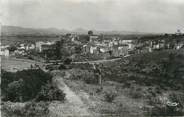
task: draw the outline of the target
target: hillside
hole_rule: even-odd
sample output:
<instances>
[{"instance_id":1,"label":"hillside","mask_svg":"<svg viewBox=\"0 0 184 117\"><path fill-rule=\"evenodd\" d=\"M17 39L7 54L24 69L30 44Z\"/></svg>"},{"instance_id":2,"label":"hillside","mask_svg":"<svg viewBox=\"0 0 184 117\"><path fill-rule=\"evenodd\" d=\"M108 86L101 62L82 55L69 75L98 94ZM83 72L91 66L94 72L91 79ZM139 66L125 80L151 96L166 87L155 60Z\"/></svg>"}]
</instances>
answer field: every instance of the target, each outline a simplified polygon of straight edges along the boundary
<instances>
[{"instance_id":1,"label":"hillside","mask_svg":"<svg viewBox=\"0 0 184 117\"><path fill-rule=\"evenodd\" d=\"M69 33L86 34L87 34L88 30L87 29L79 28L71 30L62 29L52 28L37 28L39 29L33 28L27 28L16 26L11 26L3 25L2 28L2 35L4 36L8 36L25 35L29 35L33 36L32 35L36 36L45 35L59 35ZM113 35L117 34L119 35L136 34L151 34L149 33L142 32L126 31L120 31L116 30L110 31L97 30L93 30L94 33L97 34L102 34Z\"/></svg>"},{"instance_id":2,"label":"hillside","mask_svg":"<svg viewBox=\"0 0 184 117\"><path fill-rule=\"evenodd\" d=\"M127 83L134 82L139 85L152 86L157 86L162 89L179 90L184 90L184 84L183 80L184 76L183 72L184 68L184 59L183 50L177 51L173 51L170 50L166 51L161 51L139 55L136 55L127 59L122 59L122 60L115 63L109 64L104 66L105 78L109 80L116 81L124 83L126 82Z\"/></svg>"},{"instance_id":3,"label":"hillside","mask_svg":"<svg viewBox=\"0 0 184 117\"><path fill-rule=\"evenodd\" d=\"M65 79L66 84L81 97L86 104L95 112L102 114L106 114L128 116L138 116L142 117L155 116L179 116L184 115L184 70L184 53L183 55L184 50L166 50L162 51L157 51L150 53L140 54L131 56L126 58L122 58L121 60L113 61L97 65L101 70L102 82L99 86L99 78L97 73L95 73L92 65L87 63L85 64L79 64L72 69L67 71L66 74L70 74L69 78Z\"/></svg>"},{"instance_id":4,"label":"hillside","mask_svg":"<svg viewBox=\"0 0 184 117\"><path fill-rule=\"evenodd\" d=\"M64 33L68 32L64 30L59 30L54 28L40 29L42 28L38 29L30 28L26 28L15 26L2 26L2 35L5 36L9 36L24 35L35 35L33 36L42 35L58 35Z\"/></svg>"}]
</instances>

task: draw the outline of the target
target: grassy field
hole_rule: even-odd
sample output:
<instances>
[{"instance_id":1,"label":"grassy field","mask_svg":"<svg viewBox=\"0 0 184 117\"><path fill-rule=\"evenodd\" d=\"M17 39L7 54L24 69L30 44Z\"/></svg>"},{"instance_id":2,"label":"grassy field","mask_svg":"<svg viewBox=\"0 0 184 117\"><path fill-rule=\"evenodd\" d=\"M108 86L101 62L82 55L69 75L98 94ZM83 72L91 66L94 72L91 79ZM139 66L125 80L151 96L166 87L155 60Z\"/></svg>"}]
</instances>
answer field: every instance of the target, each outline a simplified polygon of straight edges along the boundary
<instances>
[{"instance_id":1,"label":"grassy field","mask_svg":"<svg viewBox=\"0 0 184 117\"><path fill-rule=\"evenodd\" d=\"M184 66L183 55L183 49L178 51L163 51L133 56L116 62L106 63L102 65L102 77L103 81L102 86L98 85L95 81L95 78L92 69L88 66L79 66L78 68L72 69L68 72L71 74L71 77L65 80L68 86L78 94L89 107L93 111L97 113L102 114L126 116L164 116L179 116L184 115L184 95L183 90L184 86L183 77L184 75L182 71ZM178 105L173 107L168 104L176 104Z\"/></svg>"},{"instance_id":2,"label":"grassy field","mask_svg":"<svg viewBox=\"0 0 184 117\"><path fill-rule=\"evenodd\" d=\"M39 62L34 61L25 59L20 59L9 57L1 57L1 66L2 66L1 68L7 71L13 72L20 71L24 69L28 69L32 66L30 65L34 65L36 64L40 66L43 66L43 64Z\"/></svg>"},{"instance_id":3,"label":"grassy field","mask_svg":"<svg viewBox=\"0 0 184 117\"><path fill-rule=\"evenodd\" d=\"M104 115L109 116L138 116L143 117L144 115L144 111L143 107L146 106L145 101L142 99L135 99L131 98L127 95L127 91L128 90L120 88L123 86L121 84L113 82L105 82L104 81L103 86L102 90L101 87L97 85L90 84L86 84L86 83L81 81L65 80L65 81L70 88L78 94L86 105L88 105L88 108L93 112L100 116ZM114 96L111 103L111 101L107 99L106 95L110 95L110 94L114 95Z\"/></svg>"},{"instance_id":4,"label":"grassy field","mask_svg":"<svg viewBox=\"0 0 184 117\"><path fill-rule=\"evenodd\" d=\"M53 36L49 37L44 36L46 37L42 36L42 37L26 36L28 37L21 36L23 37L15 36L3 36L2 38L1 36L1 41L2 45L13 45L17 43L34 43L38 41L51 41L60 40L60 38L58 37L51 37Z\"/></svg>"},{"instance_id":5,"label":"grassy field","mask_svg":"<svg viewBox=\"0 0 184 117\"><path fill-rule=\"evenodd\" d=\"M79 67L64 71L69 75L64 80L67 86L81 99L87 109L99 116L137 116L141 117L148 116L179 116L184 115L184 83L183 78L184 75L182 71L184 66L184 62L183 49L178 51L163 51L145 54L132 56L131 57L114 62L106 63L101 66L102 70L102 85L97 84L95 75L90 67L91 66L83 66L77 65ZM15 69L22 69L29 68L31 64L35 64L34 61L16 59L12 58L7 59L3 58L2 63L3 68L11 71L13 67L18 67ZM62 109L66 109L69 103L60 104L60 108L57 102L52 106L57 106L52 110L58 109L58 111ZM171 106L168 104L176 104L176 106Z\"/></svg>"}]
</instances>

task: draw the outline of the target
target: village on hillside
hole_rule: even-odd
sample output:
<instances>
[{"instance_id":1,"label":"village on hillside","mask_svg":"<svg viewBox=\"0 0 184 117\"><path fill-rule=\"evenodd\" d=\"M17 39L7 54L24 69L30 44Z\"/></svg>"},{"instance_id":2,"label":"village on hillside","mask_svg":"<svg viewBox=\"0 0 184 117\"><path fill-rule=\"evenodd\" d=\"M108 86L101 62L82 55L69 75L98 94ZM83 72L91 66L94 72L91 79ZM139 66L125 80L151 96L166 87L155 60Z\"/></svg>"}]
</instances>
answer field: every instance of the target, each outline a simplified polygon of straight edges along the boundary
<instances>
[{"instance_id":1,"label":"village on hillside","mask_svg":"<svg viewBox=\"0 0 184 117\"><path fill-rule=\"evenodd\" d=\"M121 39L121 37L117 35L113 36L103 35L97 35L93 34L93 31L89 31L85 36L81 36L76 34L71 34L69 33L65 35L60 36L58 40L60 41L43 41L29 42L21 43L17 42L16 44L10 45L1 45L1 55L6 57L11 56L18 56L27 57L31 58L31 54L32 52L37 53L48 59L57 59L57 57L53 58L52 57L48 58L50 54L55 53L54 51L60 51L64 47L66 51L67 49L68 57L73 58L73 61L82 61L87 60L88 56L89 56L95 59L93 60L103 59L107 59L119 57L130 56L128 55L143 53L170 49L177 50L183 48L184 48L184 38L182 33L170 34L161 35L141 36L134 37L127 39ZM62 47L56 47L58 46L64 46Z\"/></svg>"},{"instance_id":2,"label":"village on hillside","mask_svg":"<svg viewBox=\"0 0 184 117\"><path fill-rule=\"evenodd\" d=\"M0 117L184 117L184 19L184 0L0 0L0 79Z\"/></svg>"}]
</instances>

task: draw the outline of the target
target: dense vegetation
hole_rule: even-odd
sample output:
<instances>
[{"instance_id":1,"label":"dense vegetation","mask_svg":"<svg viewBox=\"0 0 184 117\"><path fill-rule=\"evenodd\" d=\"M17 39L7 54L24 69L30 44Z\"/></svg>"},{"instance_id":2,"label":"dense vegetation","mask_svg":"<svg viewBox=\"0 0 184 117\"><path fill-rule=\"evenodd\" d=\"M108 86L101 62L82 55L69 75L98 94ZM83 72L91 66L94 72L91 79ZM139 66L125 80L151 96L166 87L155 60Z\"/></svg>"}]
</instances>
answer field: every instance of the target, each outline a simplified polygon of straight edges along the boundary
<instances>
[{"instance_id":1,"label":"dense vegetation","mask_svg":"<svg viewBox=\"0 0 184 117\"><path fill-rule=\"evenodd\" d=\"M2 70L2 74L1 78L2 82L1 84L2 94L2 100L6 101L19 102L23 102L31 100L40 101L60 100L64 100L65 96L65 94L52 84L52 76L48 73L45 72L40 69L29 69L27 70L19 71L15 73L13 73Z\"/></svg>"},{"instance_id":2,"label":"dense vegetation","mask_svg":"<svg viewBox=\"0 0 184 117\"><path fill-rule=\"evenodd\" d=\"M122 59L121 61L115 62L116 63L106 65L102 68L104 72L104 78L108 80L119 81L117 82L127 83L131 81L133 81L140 85L151 86L156 85L163 89L168 88L175 90L184 90L184 81L183 76L184 78L184 71L183 73L184 67L184 55L178 52L173 52L166 51L162 52L157 52L144 54L140 55L136 55L127 59Z\"/></svg>"},{"instance_id":3,"label":"dense vegetation","mask_svg":"<svg viewBox=\"0 0 184 117\"><path fill-rule=\"evenodd\" d=\"M88 84L97 84L98 83L98 79L96 78L94 73L92 72L94 71L89 70L91 71L87 70L76 69L74 70L73 68L70 72L71 76L71 79L74 80L81 80Z\"/></svg>"},{"instance_id":4,"label":"dense vegetation","mask_svg":"<svg viewBox=\"0 0 184 117\"><path fill-rule=\"evenodd\" d=\"M129 90L129 95L133 98L143 98L149 101L147 101L148 105L152 106L153 108L151 110L151 115L158 116L162 116L160 115L167 116L180 116L184 114L184 61L184 57L182 49L181 51L163 51L132 56L127 59L122 59L121 61L115 62L111 64L105 65L102 67L104 75L104 77L103 75L104 80L108 80L122 83L123 85L122 89L123 88L128 88ZM159 97L164 95L167 95L164 97L168 100L165 102L161 101ZM176 106L172 106L168 103L175 104L173 103L179 104Z\"/></svg>"},{"instance_id":5,"label":"dense vegetation","mask_svg":"<svg viewBox=\"0 0 184 117\"><path fill-rule=\"evenodd\" d=\"M24 103L18 103L6 102L2 102L1 115L4 117L50 117L48 116L49 112L49 108L48 110L49 103L43 102L31 102L33 101L22 104Z\"/></svg>"},{"instance_id":6,"label":"dense vegetation","mask_svg":"<svg viewBox=\"0 0 184 117\"><path fill-rule=\"evenodd\" d=\"M171 50L165 51L157 51L155 52L136 55L131 56L127 58L124 58L118 61L105 63L103 65L99 65L102 71L102 88L95 88L100 85L98 85L97 79L95 76L92 65L87 63L85 64L79 64L72 66L76 69L71 69L71 78L73 79L80 80L84 81L85 85L92 86L90 87L95 87L94 89L90 88L84 88L85 91L89 89L89 93L97 93L97 95L104 95L103 97L106 102L113 103L115 99L117 101L116 97L120 96L121 94L125 95L131 99L140 100L144 99L144 105L141 111L145 112L144 116L145 115L162 116L179 116L184 115L184 57L183 50L179 50L175 51ZM111 85L112 92L106 91L106 87L110 87ZM112 87L116 87L113 90Z\"/></svg>"}]
</instances>

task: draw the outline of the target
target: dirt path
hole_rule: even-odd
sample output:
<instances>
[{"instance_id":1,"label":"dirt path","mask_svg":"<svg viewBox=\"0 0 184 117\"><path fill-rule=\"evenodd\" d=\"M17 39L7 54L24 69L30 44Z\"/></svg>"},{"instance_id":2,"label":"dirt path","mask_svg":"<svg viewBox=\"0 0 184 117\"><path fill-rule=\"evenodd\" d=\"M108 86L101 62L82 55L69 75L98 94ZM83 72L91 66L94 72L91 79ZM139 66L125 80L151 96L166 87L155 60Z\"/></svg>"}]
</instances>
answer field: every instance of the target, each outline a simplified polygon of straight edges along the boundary
<instances>
[{"instance_id":1,"label":"dirt path","mask_svg":"<svg viewBox=\"0 0 184 117\"><path fill-rule=\"evenodd\" d=\"M111 59L105 60L107 59L101 60L91 61L77 62L73 62L71 63L78 64L83 64L87 63L91 64L96 63L100 63L111 62L116 61L122 59L120 58L113 58L115 59Z\"/></svg>"},{"instance_id":2,"label":"dirt path","mask_svg":"<svg viewBox=\"0 0 184 117\"><path fill-rule=\"evenodd\" d=\"M55 117L68 117L68 116L72 117L76 116L74 117L88 116L86 117L92 116L87 107L82 101L79 96L74 93L64 82L62 77L58 76L54 76L55 82L59 88L59 89L63 90L63 91L66 95L66 101L63 103L59 102L55 102L51 104L49 108L50 112L50 116ZM68 75L65 76L69 77Z\"/></svg>"}]
</instances>

